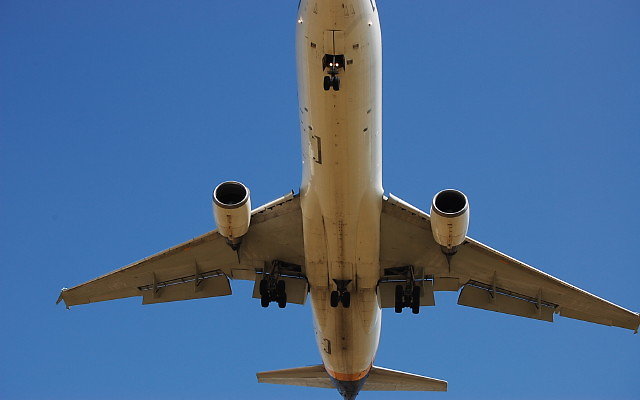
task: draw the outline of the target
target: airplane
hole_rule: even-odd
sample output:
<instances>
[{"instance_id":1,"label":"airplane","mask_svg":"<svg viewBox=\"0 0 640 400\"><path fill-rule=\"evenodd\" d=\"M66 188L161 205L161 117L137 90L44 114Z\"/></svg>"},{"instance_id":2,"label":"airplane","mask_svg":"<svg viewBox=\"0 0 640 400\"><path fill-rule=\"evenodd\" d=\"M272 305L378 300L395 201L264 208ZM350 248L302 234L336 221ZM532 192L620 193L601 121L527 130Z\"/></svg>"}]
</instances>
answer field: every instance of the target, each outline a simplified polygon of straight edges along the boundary
<instances>
[{"instance_id":1,"label":"airplane","mask_svg":"<svg viewBox=\"0 0 640 400\"><path fill-rule=\"evenodd\" d=\"M222 182L213 190L212 207L217 229L196 238L72 288L62 290L58 302L64 301L67 307L141 295L143 305L231 295L230 279L254 281L253 295L264 307L311 303L315 336L322 364L312 366L257 373L258 382L337 389L344 399L353 399L362 391L447 391L446 381L379 367L373 364L380 339L382 308L419 314L422 307L435 306L434 292L443 291L459 292L458 304L528 318L552 322L555 315L638 331L640 315L600 298L497 251L467 236L470 208L467 196L454 188L442 190L433 197L429 213L383 191L381 163L382 106L382 46L377 6L375 0L301 0L298 6L296 34L299 110L303 165L303 175L299 193L291 193L252 210L249 188L237 181Z\"/></svg>"}]
</instances>

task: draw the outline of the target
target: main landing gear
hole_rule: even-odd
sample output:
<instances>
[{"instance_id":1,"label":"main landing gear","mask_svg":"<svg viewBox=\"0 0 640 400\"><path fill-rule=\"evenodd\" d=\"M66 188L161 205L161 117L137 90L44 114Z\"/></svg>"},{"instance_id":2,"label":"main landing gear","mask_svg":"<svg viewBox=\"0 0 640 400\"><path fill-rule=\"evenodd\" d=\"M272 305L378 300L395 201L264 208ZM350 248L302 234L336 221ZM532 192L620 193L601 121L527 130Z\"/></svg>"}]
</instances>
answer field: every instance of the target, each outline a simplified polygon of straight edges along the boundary
<instances>
[{"instance_id":1,"label":"main landing gear","mask_svg":"<svg viewBox=\"0 0 640 400\"><path fill-rule=\"evenodd\" d=\"M287 303L286 284L284 280L279 279L280 275L279 271L280 267L280 261L273 261L272 268L270 273L265 273L263 278L259 284L259 289L262 307L268 307L271 302L276 302L279 308L285 308Z\"/></svg>"},{"instance_id":2,"label":"main landing gear","mask_svg":"<svg viewBox=\"0 0 640 400\"><path fill-rule=\"evenodd\" d=\"M347 289L347 285L352 281L350 280L334 280L337 286L337 290L331 292L330 299L330 303L331 307L335 308L341 303L344 308L350 308L350 293Z\"/></svg>"},{"instance_id":3,"label":"main landing gear","mask_svg":"<svg viewBox=\"0 0 640 400\"><path fill-rule=\"evenodd\" d=\"M402 313L403 308L411 308L412 314L418 314L420 311L420 303L422 291L420 284L416 279L413 266L407 266L400 271L403 276L404 274L404 282L397 284L395 288L395 313Z\"/></svg>"},{"instance_id":4,"label":"main landing gear","mask_svg":"<svg viewBox=\"0 0 640 400\"><path fill-rule=\"evenodd\" d=\"M404 308L411 308L413 314L418 314L420 310L420 304L421 286L414 286L410 285L397 285L395 292L395 313L401 313Z\"/></svg>"}]
</instances>

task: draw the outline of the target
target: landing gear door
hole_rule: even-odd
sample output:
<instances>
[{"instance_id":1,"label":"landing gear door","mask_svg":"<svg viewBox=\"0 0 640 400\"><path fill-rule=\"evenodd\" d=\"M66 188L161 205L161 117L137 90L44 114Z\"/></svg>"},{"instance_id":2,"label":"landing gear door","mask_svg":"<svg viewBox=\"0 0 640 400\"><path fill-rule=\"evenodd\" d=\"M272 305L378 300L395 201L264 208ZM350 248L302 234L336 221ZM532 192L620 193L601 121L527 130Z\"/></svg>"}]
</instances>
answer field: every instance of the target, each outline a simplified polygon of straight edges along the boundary
<instances>
[{"instance_id":1,"label":"landing gear door","mask_svg":"<svg viewBox=\"0 0 640 400\"><path fill-rule=\"evenodd\" d=\"M344 31L334 31L330 30L324 32L324 54L340 55L344 54Z\"/></svg>"},{"instance_id":2,"label":"landing gear door","mask_svg":"<svg viewBox=\"0 0 640 400\"><path fill-rule=\"evenodd\" d=\"M342 31L333 31L334 35L334 52L333 54L341 55L345 54L344 37L344 32Z\"/></svg>"}]
</instances>

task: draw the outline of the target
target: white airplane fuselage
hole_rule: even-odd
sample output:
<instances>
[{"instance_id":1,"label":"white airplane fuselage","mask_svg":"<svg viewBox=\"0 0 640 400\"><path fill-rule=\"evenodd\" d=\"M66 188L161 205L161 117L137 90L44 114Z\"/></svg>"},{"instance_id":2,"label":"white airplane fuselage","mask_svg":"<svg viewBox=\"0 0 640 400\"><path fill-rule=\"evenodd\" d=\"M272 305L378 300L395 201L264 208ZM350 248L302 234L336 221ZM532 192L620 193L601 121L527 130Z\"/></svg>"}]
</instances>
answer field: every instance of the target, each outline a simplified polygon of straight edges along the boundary
<instances>
[{"instance_id":1,"label":"white airplane fuselage","mask_svg":"<svg viewBox=\"0 0 640 400\"><path fill-rule=\"evenodd\" d=\"M380 220L383 194L381 157L382 101L382 55L380 26L375 2L371 0L300 0L296 37L296 47L303 169L301 193L305 255L317 344L327 372L337 381L359 381L368 374L378 347L381 325L381 310L377 301L376 288L379 277ZM339 68L340 86L338 92L333 88L325 90L324 79L328 74L322 59L326 55L344 55L345 65ZM346 289L350 294L350 307L330 305L331 292L338 289L337 282L348 282Z\"/></svg>"}]
</instances>

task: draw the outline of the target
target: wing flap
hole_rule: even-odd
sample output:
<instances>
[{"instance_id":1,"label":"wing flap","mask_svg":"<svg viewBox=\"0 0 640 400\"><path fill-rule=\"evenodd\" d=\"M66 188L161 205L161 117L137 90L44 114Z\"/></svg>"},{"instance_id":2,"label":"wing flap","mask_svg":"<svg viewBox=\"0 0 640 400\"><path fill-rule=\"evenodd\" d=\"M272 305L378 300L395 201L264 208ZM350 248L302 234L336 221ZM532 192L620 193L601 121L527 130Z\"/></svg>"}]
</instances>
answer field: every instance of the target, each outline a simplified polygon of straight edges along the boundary
<instances>
[{"instance_id":1,"label":"wing flap","mask_svg":"<svg viewBox=\"0 0 640 400\"><path fill-rule=\"evenodd\" d=\"M519 316L553 322L554 307L551 307L545 304L534 302L511 293L506 295L499 287L494 291L471 285L465 285L461 291L457 304L466 306L498 312Z\"/></svg>"},{"instance_id":2,"label":"wing flap","mask_svg":"<svg viewBox=\"0 0 640 400\"><path fill-rule=\"evenodd\" d=\"M215 275L199 274L192 276L167 282L155 283L138 288L143 292L143 305L185 300L232 295L229 279L219 270Z\"/></svg>"}]
</instances>

